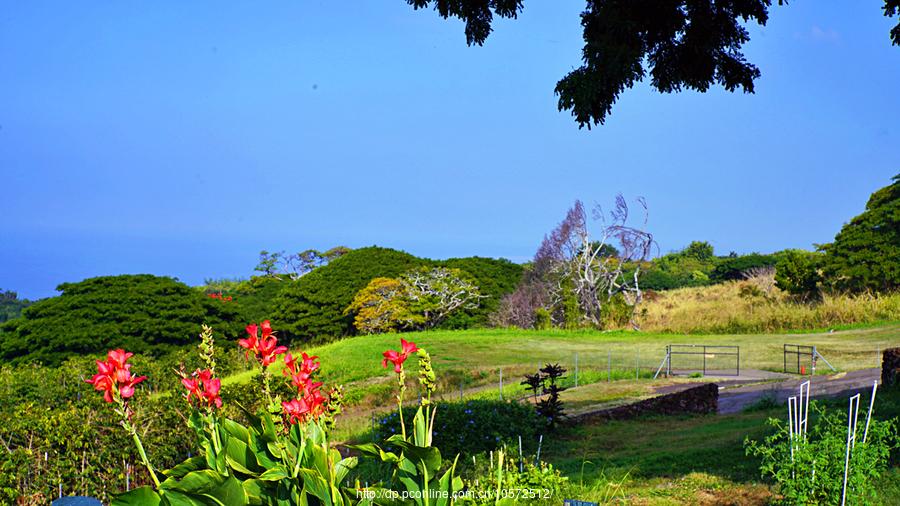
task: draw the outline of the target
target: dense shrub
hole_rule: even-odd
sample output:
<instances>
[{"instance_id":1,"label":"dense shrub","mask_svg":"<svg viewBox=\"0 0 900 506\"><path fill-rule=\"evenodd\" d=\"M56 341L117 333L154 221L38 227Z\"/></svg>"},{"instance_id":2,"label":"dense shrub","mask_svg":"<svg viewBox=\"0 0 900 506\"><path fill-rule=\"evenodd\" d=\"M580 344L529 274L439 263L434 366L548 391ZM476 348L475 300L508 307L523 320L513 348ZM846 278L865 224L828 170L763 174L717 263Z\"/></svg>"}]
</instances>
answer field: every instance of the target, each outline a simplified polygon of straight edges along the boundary
<instances>
[{"instance_id":1,"label":"dense shrub","mask_svg":"<svg viewBox=\"0 0 900 506\"><path fill-rule=\"evenodd\" d=\"M730 280L738 280L744 278L744 273L756 268L761 268L774 267L779 259L776 255L770 255L755 253L745 255L725 258L721 260L711 273L710 279L718 282Z\"/></svg>"},{"instance_id":2,"label":"dense shrub","mask_svg":"<svg viewBox=\"0 0 900 506\"><path fill-rule=\"evenodd\" d=\"M240 322L260 321L270 318L274 311L276 299L280 292L290 284L290 278L273 276L254 276L246 280L208 280L202 288L206 294L218 294L231 297L232 301L240 316Z\"/></svg>"},{"instance_id":3,"label":"dense shrub","mask_svg":"<svg viewBox=\"0 0 900 506\"><path fill-rule=\"evenodd\" d=\"M60 368L29 365L0 369L0 438L4 446L0 454L0 504L14 504L19 497L29 497L36 504L48 504L61 490L64 495L90 495L108 502L110 494L125 489L126 473L132 487L150 482L130 439L122 435L117 416L106 406L101 397L90 391L81 375L95 367L92 356L67 360ZM183 401L179 395L144 396L145 400L135 407L134 420L146 428L141 435L148 450L157 455L160 465L170 466L186 457L193 447L194 438L191 433L182 429ZM151 360L135 361L134 369L142 374L150 371ZM146 382L138 387L145 394L158 386ZM164 360L158 370L175 363ZM170 366L165 374L172 377Z\"/></svg>"},{"instance_id":4,"label":"dense shrub","mask_svg":"<svg viewBox=\"0 0 900 506\"><path fill-rule=\"evenodd\" d=\"M125 347L136 352L161 354L192 342L200 332L202 322L208 322L227 336L237 336L243 325L234 304L207 297L175 279L148 275L122 275L92 278L76 283L62 283L57 289L62 292L60 296L41 300L25 309L21 318L7 322L0 327L0 359L14 362L39 361L48 364L58 364L71 355L99 353L111 348Z\"/></svg>"},{"instance_id":5,"label":"dense shrub","mask_svg":"<svg viewBox=\"0 0 900 506\"><path fill-rule=\"evenodd\" d=\"M837 235L833 243L823 246L826 255L824 269L826 281L839 290L847 290L858 292L867 290L880 291L890 291L900 288L900 175L893 177L894 183L873 193L868 202L865 211L845 225Z\"/></svg>"},{"instance_id":6,"label":"dense shrub","mask_svg":"<svg viewBox=\"0 0 900 506\"><path fill-rule=\"evenodd\" d=\"M818 299L819 294L819 284L823 280L819 271L822 261L821 254L798 250L788 250L782 255L777 264L775 278L777 286L782 290L806 300Z\"/></svg>"},{"instance_id":7,"label":"dense shrub","mask_svg":"<svg viewBox=\"0 0 900 506\"><path fill-rule=\"evenodd\" d=\"M778 504L841 504L847 437L847 414L840 410L836 413L827 413L814 402L811 407L815 416L811 417L807 437L791 439L788 426L781 419L769 419L769 424L775 428L775 433L760 442L745 441L747 453L762 458L760 469L762 476L776 481L781 498ZM897 447L897 420L881 421L873 419L871 425L866 428L864 422L857 425L857 440L850 454L849 471L847 479L847 504L881 504L877 478L888 468L891 451ZM863 439L864 429L868 432L865 443Z\"/></svg>"},{"instance_id":8,"label":"dense shrub","mask_svg":"<svg viewBox=\"0 0 900 506\"><path fill-rule=\"evenodd\" d=\"M454 455L459 454L472 455L497 449L505 445L517 445L519 436L527 443L536 441L539 424L532 406L511 401L471 400L463 402L438 402L436 411L440 415L435 419L434 434L434 446L439 447L443 455ZM401 433L398 412L392 412L379 420L375 430L375 440L383 440L394 434ZM414 412L404 411L404 417L407 427L411 426Z\"/></svg>"}]
</instances>

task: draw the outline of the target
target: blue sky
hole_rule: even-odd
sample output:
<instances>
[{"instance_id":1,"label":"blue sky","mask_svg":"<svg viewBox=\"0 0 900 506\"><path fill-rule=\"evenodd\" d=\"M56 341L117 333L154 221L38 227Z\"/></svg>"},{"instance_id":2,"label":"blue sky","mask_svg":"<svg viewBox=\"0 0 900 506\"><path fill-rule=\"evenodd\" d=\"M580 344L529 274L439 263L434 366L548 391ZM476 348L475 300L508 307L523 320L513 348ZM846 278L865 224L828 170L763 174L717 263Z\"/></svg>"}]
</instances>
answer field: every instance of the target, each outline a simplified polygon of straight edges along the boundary
<instances>
[{"instance_id":1,"label":"blue sky","mask_svg":"<svg viewBox=\"0 0 900 506\"><path fill-rule=\"evenodd\" d=\"M195 285L207 277L249 276L261 249L295 251L312 247L384 245L435 258L476 255L526 260L575 199L609 205L617 192L648 199L651 229L665 252L697 239L710 241L720 253L776 250L828 242L846 220L862 211L868 195L900 171L900 47L889 46L890 20L882 16L880 1L799 1L773 8L767 28L754 28L745 53L762 71L755 96L721 91L661 95L643 83L624 93L605 126L581 131L567 113L556 112L555 82L580 62L582 1L527 2L517 21L499 21L484 47L467 48L461 22L440 20L434 11L414 11L401 0L263 2L15 2L4 0L0 15L0 217L0 286L31 298L53 295L56 284L98 275L145 272L174 276Z\"/></svg>"}]
</instances>

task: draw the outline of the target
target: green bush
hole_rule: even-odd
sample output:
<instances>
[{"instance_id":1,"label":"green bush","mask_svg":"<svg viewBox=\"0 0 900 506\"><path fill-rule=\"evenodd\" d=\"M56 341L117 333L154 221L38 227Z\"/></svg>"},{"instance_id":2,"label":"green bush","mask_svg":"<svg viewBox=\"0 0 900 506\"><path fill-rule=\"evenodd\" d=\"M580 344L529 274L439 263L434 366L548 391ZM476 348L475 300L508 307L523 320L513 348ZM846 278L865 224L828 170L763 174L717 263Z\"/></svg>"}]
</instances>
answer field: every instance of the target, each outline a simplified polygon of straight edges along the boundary
<instances>
[{"instance_id":1,"label":"green bush","mask_svg":"<svg viewBox=\"0 0 900 506\"><path fill-rule=\"evenodd\" d=\"M438 447L443 455L472 455L497 449L505 445L518 445L519 435L526 444L533 445L537 439L539 423L532 406L510 401L471 400L463 402L438 402L433 436L434 446ZM395 411L378 420L375 430L375 440L384 440L394 434L400 434L399 414ZM403 412L407 427L411 426L414 413Z\"/></svg>"},{"instance_id":2,"label":"green bush","mask_svg":"<svg viewBox=\"0 0 900 506\"><path fill-rule=\"evenodd\" d=\"M806 438L794 438L792 453L788 426L781 419L770 419L768 423L775 428L775 433L760 442L745 441L748 455L760 457L762 461L760 468L762 476L777 482L782 504L840 504L844 470L847 435L847 417L846 413L828 414L814 402L811 406L814 416L810 416L810 427ZM873 420L868 429L868 439L863 443L864 414L857 429L857 441L851 453L848 479L847 504L878 504L877 479L888 466L891 450L897 447L897 420L885 421Z\"/></svg>"},{"instance_id":3,"label":"green bush","mask_svg":"<svg viewBox=\"0 0 900 506\"><path fill-rule=\"evenodd\" d=\"M544 308L537 308L534 313L534 328L538 330L550 330L552 327L552 321L550 312Z\"/></svg>"},{"instance_id":4,"label":"green bush","mask_svg":"<svg viewBox=\"0 0 900 506\"><path fill-rule=\"evenodd\" d=\"M273 276L254 276L247 280L207 280L202 289L206 294L219 294L232 297L232 302L240 315L240 322L258 322L271 318L275 311L275 302L280 292L290 284L290 278Z\"/></svg>"},{"instance_id":5,"label":"green bush","mask_svg":"<svg viewBox=\"0 0 900 506\"><path fill-rule=\"evenodd\" d=\"M208 322L227 337L237 337L246 322L241 322L235 304L209 298L173 278L145 275L122 275L92 278L76 283L62 283L57 289L62 292L59 296L41 300L24 309L22 317L0 325L0 360L15 362L29 361L55 365L73 355L102 353L109 349L124 347L136 352L160 355L194 341L201 330L201 323Z\"/></svg>"},{"instance_id":6,"label":"green bush","mask_svg":"<svg viewBox=\"0 0 900 506\"><path fill-rule=\"evenodd\" d=\"M774 255L770 255L755 253L722 259L718 265L713 270L710 277L711 280L718 282L730 280L739 280L743 278L743 274L750 269L757 268L774 267L779 259Z\"/></svg>"},{"instance_id":7,"label":"green bush","mask_svg":"<svg viewBox=\"0 0 900 506\"><path fill-rule=\"evenodd\" d=\"M520 459L516 447L511 447L503 451L487 455L479 455L470 467L468 461L464 461L467 467L464 480L467 488L473 492L463 497L459 504L470 505L522 504L557 505L562 501L561 495L569 480L550 464L542 461L535 463L534 457L527 455Z\"/></svg>"},{"instance_id":8,"label":"green bush","mask_svg":"<svg viewBox=\"0 0 900 506\"><path fill-rule=\"evenodd\" d=\"M810 300L819 298L819 285L822 279L819 271L822 259L820 254L798 250L787 250L780 258L776 266L775 282L779 288L803 299Z\"/></svg>"}]
</instances>

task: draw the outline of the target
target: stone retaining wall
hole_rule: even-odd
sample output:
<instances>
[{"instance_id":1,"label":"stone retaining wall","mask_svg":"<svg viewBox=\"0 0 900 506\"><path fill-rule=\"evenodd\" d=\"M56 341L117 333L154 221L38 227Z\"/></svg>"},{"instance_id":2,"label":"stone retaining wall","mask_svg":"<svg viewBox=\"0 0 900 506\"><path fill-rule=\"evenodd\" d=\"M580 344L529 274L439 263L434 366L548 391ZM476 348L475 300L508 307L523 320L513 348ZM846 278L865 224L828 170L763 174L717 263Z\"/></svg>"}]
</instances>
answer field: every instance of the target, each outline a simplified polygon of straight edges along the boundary
<instances>
[{"instance_id":1,"label":"stone retaining wall","mask_svg":"<svg viewBox=\"0 0 900 506\"><path fill-rule=\"evenodd\" d=\"M622 420L634 418L645 415L666 415L705 414L716 413L718 404L718 385L711 383L690 388L679 392L663 395L631 404L593 413L589 413L569 418L566 422L574 424L583 422L590 419Z\"/></svg>"},{"instance_id":2,"label":"stone retaining wall","mask_svg":"<svg viewBox=\"0 0 900 506\"><path fill-rule=\"evenodd\" d=\"M881 376L882 386L887 387L900 387L900 348L890 348L883 351L882 371Z\"/></svg>"}]
</instances>

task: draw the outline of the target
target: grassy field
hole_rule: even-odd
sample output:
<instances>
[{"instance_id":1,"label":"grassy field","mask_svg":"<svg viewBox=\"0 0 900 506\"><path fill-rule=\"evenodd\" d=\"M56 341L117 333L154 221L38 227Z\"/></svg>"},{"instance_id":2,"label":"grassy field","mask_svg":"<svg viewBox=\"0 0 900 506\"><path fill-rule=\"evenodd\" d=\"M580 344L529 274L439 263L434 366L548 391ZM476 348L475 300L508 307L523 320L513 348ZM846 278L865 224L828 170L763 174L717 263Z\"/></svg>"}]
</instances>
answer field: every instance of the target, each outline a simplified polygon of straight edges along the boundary
<instances>
[{"instance_id":1,"label":"grassy field","mask_svg":"<svg viewBox=\"0 0 900 506\"><path fill-rule=\"evenodd\" d=\"M891 346L900 346L900 322L873 327L853 328L829 332L789 334L685 335L624 331L537 331L494 329L458 331L436 331L401 335L430 351L439 380L439 396L457 398L461 389L465 397L499 397L501 368L503 372L503 391L506 398L524 395L524 388L519 384L524 374L533 373L541 363L560 363L569 370L564 386L574 386L576 353L578 362L578 379L580 385L638 378L649 381L663 360L666 344L740 345L741 369L781 370L783 366L783 343L816 345L829 362L839 370L852 370L880 366L878 351ZM343 384L346 388L349 411L341 432L348 437L365 426L364 422L351 418L369 416L368 410L382 410L391 405L394 393L393 373L381 366L381 351L399 348L400 334L382 334L356 337L304 350L321 358L321 380L328 384ZM616 396L609 391L596 391L599 403L632 396L633 390L615 387L622 395ZM252 373L248 371L223 379L223 385L248 381ZM733 359L728 357L708 358L709 366L733 367ZM590 403L590 399L580 398L577 402ZM825 366L821 363L819 371L824 372Z\"/></svg>"},{"instance_id":2,"label":"grassy field","mask_svg":"<svg viewBox=\"0 0 900 506\"><path fill-rule=\"evenodd\" d=\"M537 331L488 329L401 334L405 339L413 341L430 352L445 391L456 392L461 384L466 388L499 383L499 375L502 368L507 389L520 382L522 374L535 371L539 364L556 361L569 369L570 381L574 382L574 366L577 353L580 382L606 380L608 361L612 364L614 378L634 377L636 366L642 377L652 376L664 358L666 344L740 345L741 369L782 370L784 344L816 345L825 358L839 370L852 370L880 366L879 350L900 345L900 322L872 327L853 328L828 332L789 334L683 335L622 331ZM383 383L388 390L391 386L392 374L381 367L381 352L390 348L399 349L400 334L362 336L304 350L321 358L323 382L351 387L356 384L372 386ZM226 378L224 383L247 381L248 372ZM723 358L718 364L729 367L732 362Z\"/></svg>"},{"instance_id":3,"label":"grassy field","mask_svg":"<svg viewBox=\"0 0 900 506\"><path fill-rule=\"evenodd\" d=\"M678 333L774 333L805 329L840 328L848 325L873 324L900 319L900 294L863 295L823 294L822 300L814 304L799 303L774 285L774 278L770 275L739 281L733 281L710 286L677 289L651 293L641 307L640 323L644 330Z\"/></svg>"},{"instance_id":4,"label":"grassy field","mask_svg":"<svg viewBox=\"0 0 900 506\"><path fill-rule=\"evenodd\" d=\"M666 344L740 345L742 369L782 370L783 343L814 345L837 369L845 371L879 366L878 350L900 345L900 322L876 326L791 334L684 335L638 332L483 330L426 332L401 335L430 351L438 375L442 398L457 399L461 388L466 399L499 397L499 376L502 367L504 398L524 397L526 391L518 384L523 374L533 372L540 364L557 361L569 369L566 385L574 385L574 361L577 353L580 388L563 393L572 413L650 396L654 387L691 379L650 379L664 357ZM744 455L744 437L761 438L767 430L764 421L770 416L782 416L782 408L729 415L655 418L628 421L592 423L566 428L546 438L543 457L564 472L571 484L568 493L582 499L602 502L613 492L620 504L764 504L771 495L770 486L760 482L756 461ZM320 357L325 384L344 384L351 402L338 424L334 439L346 441L365 437L372 415L393 409L394 373L381 367L381 351L399 347L400 334L358 337L303 350ZM249 380L250 372L226 378L225 385ZM885 480L888 488L900 474L895 468Z\"/></svg>"}]
</instances>

